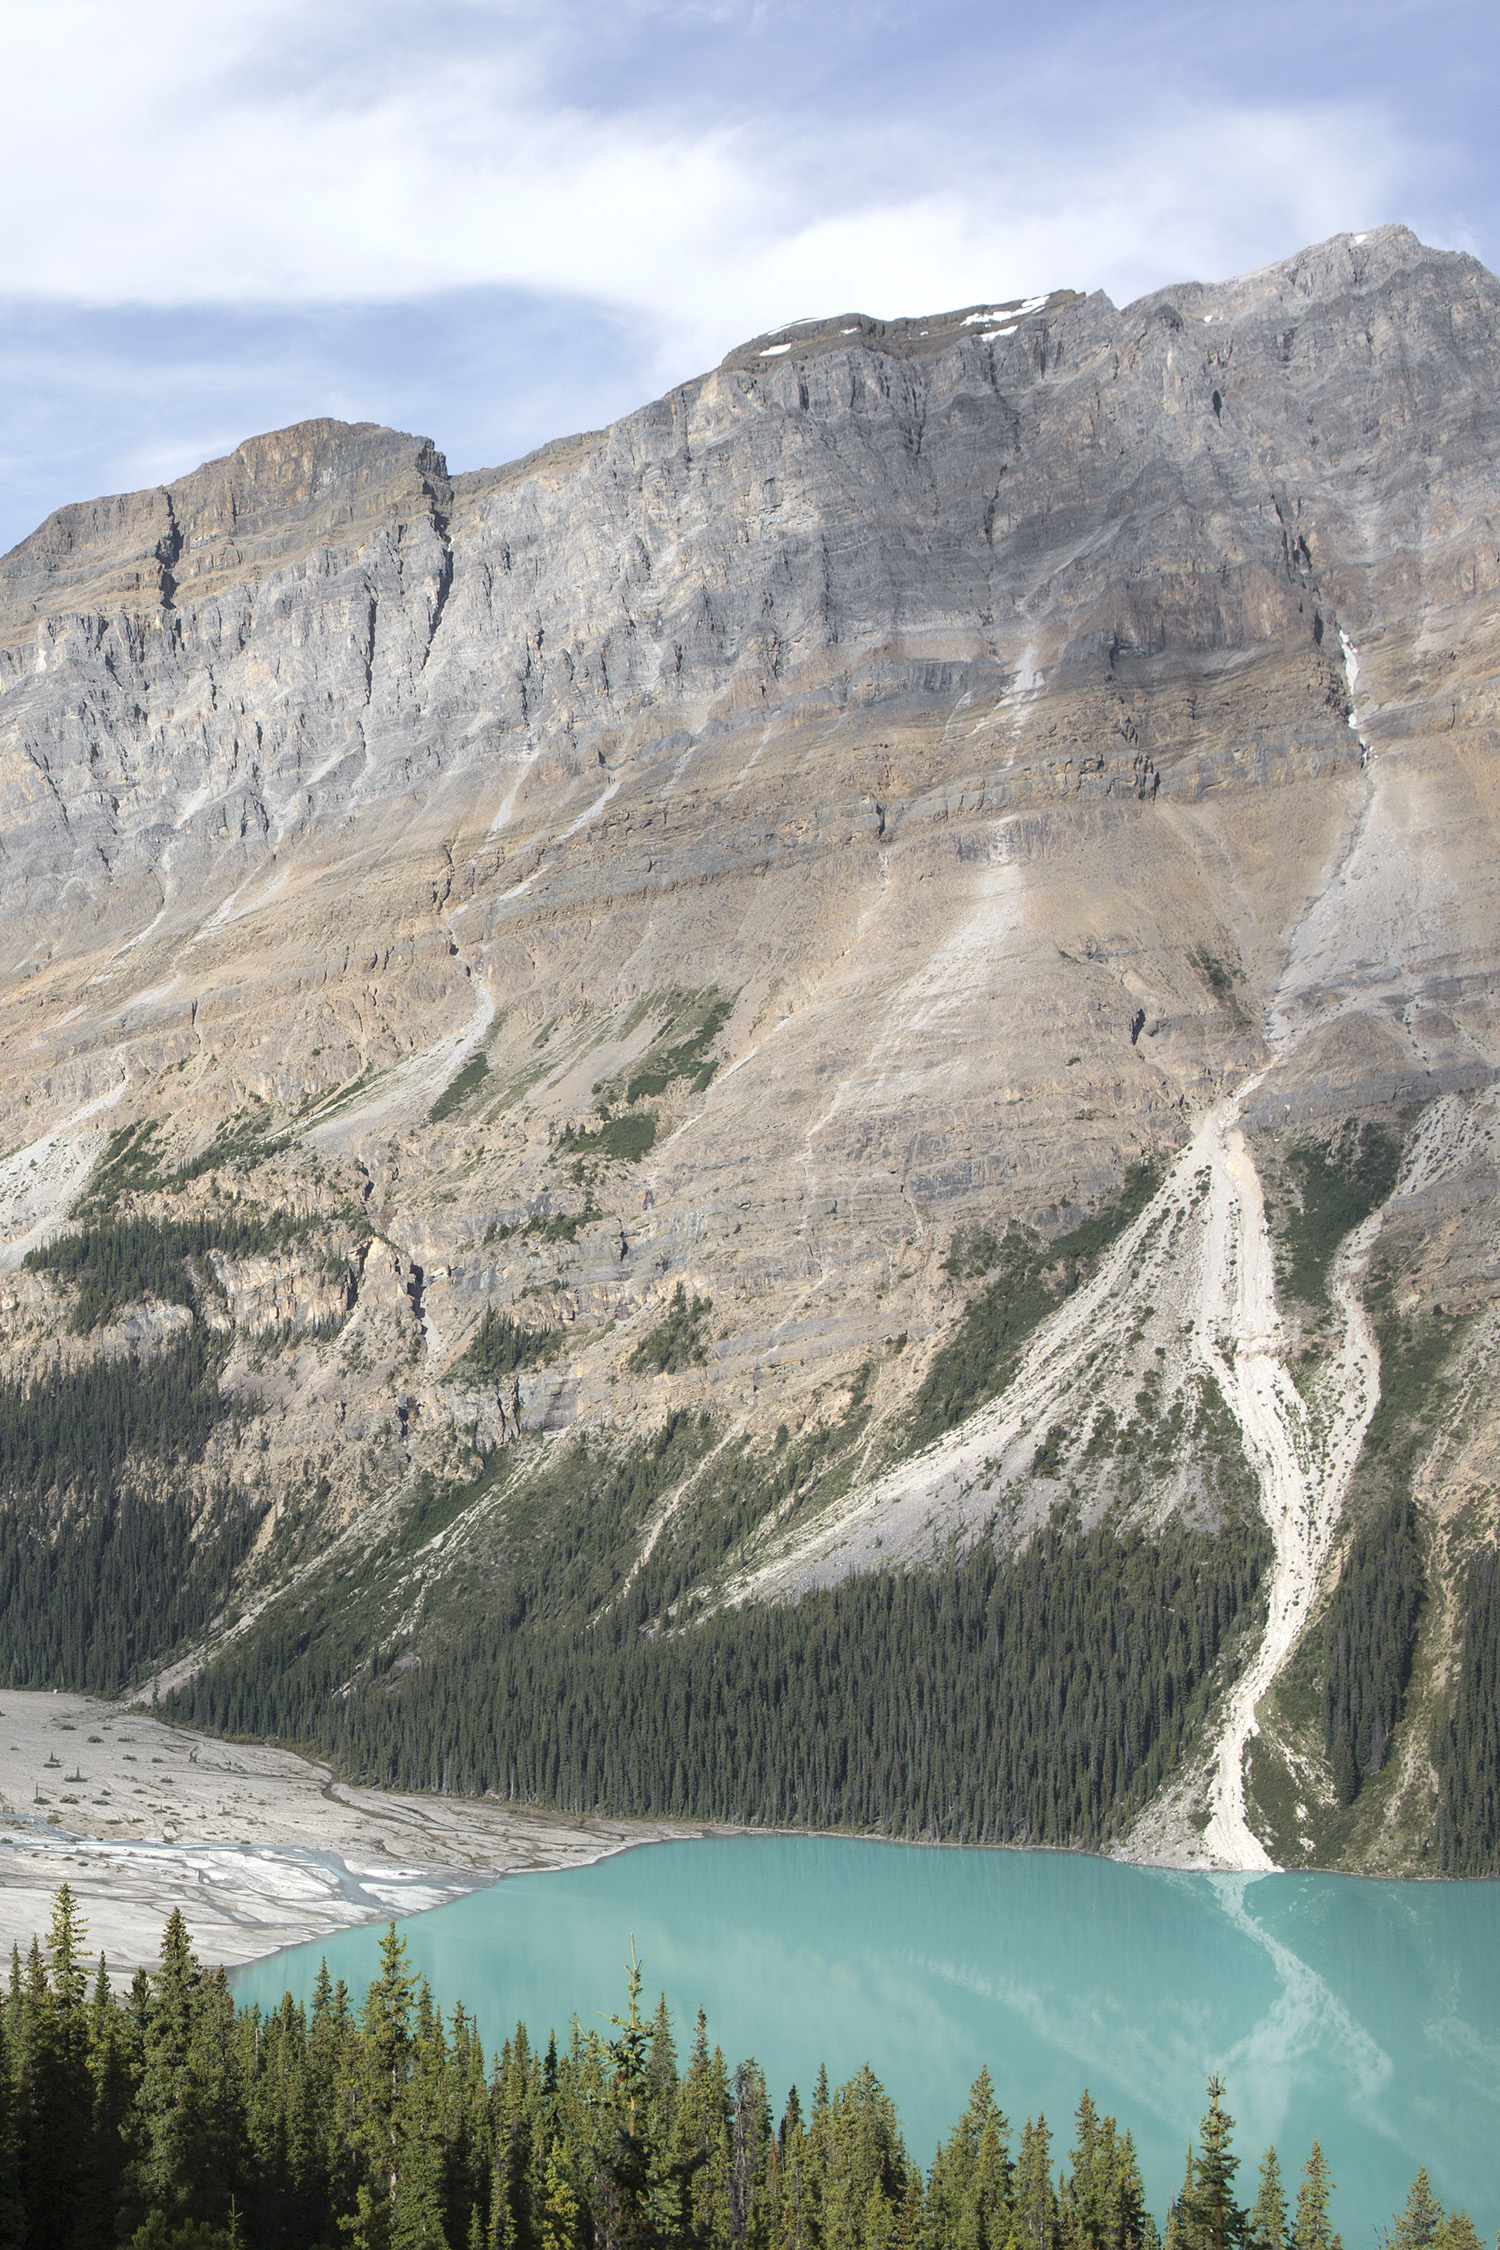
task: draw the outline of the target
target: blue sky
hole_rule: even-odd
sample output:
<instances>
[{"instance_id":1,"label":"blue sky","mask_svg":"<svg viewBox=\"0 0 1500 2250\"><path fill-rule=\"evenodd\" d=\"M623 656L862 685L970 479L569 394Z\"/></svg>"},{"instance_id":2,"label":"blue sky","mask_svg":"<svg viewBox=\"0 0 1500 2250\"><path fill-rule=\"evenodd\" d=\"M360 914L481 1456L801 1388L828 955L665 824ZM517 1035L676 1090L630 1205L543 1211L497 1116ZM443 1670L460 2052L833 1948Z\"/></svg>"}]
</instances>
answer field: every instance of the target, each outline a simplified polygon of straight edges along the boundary
<instances>
[{"instance_id":1,"label":"blue sky","mask_svg":"<svg viewBox=\"0 0 1500 2250\"><path fill-rule=\"evenodd\" d=\"M319 413L387 421L432 435L456 469L494 462L631 408L765 327L844 308L895 315L1067 285L1128 297L1179 278L1222 279L1334 232L1400 218L1439 245L1500 257L1500 182L1493 154L1500 15L1477 0L1131 6L1078 0L822 0L166 0L0 0L7 96L0 175L0 549L63 502L170 478L260 430Z\"/></svg>"}]
</instances>

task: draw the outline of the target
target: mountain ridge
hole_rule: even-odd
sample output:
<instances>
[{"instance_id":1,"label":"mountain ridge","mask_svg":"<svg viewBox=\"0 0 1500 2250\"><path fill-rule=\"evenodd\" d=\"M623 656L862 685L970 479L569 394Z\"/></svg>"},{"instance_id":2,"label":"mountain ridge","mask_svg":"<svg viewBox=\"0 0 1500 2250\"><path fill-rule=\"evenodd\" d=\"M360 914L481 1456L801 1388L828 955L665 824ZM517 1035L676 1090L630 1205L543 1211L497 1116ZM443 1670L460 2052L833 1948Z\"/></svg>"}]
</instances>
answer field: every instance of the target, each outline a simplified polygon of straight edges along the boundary
<instances>
[{"instance_id":1,"label":"mountain ridge","mask_svg":"<svg viewBox=\"0 0 1500 2250\"><path fill-rule=\"evenodd\" d=\"M10 1377L129 1345L66 1341L76 1301L45 1245L85 1192L102 1225L219 1226L224 1198L264 1214L265 1253L204 1250L188 1314L225 1340L229 1419L178 1477L196 1523L237 1493L261 1524L217 1629L221 1663L326 1543L422 1520L434 1479L462 1529L380 1581L378 1643L420 1654L425 1617L516 1569L525 1488L575 1428L626 1449L687 1414L711 1417L714 1456L620 1527L607 1567L629 1589L675 1551L707 1607L757 1587L929 1558L936 1530L1023 1544L1058 1505L1092 1524L1278 1522L1274 1480L1332 1447L1317 1540L1278 1552L1301 1615L1329 1601L1351 1527L1389 1488L1367 1458L1371 1386L1345 1411L1370 1290L1388 1293L1386 1361L1427 1350L1434 1305L1466 1307L1443 1374L1462 1402L1405 1479L1428 1477L1429 1572L1452 1637L1474 1544L1491 1537L1493 939L1493 615L1500 292L1482 267L1384 227L1221 285L1181 285L1122 309L1071 292L896 323L845 315L758 337L640 412L500 468L452 477L429 439L322 421L267 435L157 491L61 511L0 563L0 953L9 975L0 1067ZM1261 1745L1316 1778L1309 1850L1407 1866L1438 1788L1405 1721L1406 1809L1357 1847L1306 1715L1278 1732L1267 1707ZM1301 1270L1276 1228L1358 1173L1373 1130L1402 1152L1380 1198ZM961 1457L975 1411L971 1489L950 1512L910 1436L946 1413ZM1213 1765L1214 1852L1264 1850L1232 1809L1240 1749ZM1088 1303L1102 1308L1059 1390L1047 1358ZM486 1315L511 1324L504 1371L476 1351ZM128 1316L148 1350L176 1331L148 1303ZM765 1505L722 1484L730 1459L752 1462ZM1463 1431L1468 1467L1433 1466Z\"/></svg>"}]
</instances>

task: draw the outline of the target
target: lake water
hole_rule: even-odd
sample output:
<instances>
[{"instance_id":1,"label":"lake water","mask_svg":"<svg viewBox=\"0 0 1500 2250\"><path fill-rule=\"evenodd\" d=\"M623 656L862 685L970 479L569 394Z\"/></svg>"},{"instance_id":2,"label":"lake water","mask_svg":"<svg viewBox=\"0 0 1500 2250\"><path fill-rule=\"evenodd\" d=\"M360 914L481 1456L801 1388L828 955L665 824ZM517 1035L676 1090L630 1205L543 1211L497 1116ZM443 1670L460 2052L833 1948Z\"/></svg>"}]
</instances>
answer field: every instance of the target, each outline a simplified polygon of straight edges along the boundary
<instances>
[{"instance_id":1,"label":"lake water","mask_svg":"<svg viewBox=\"0 0 1500 2250\"><path fill-rule=\"evenodd\" d=\"M1424 2162L1447 2203L1466 2206L1486 2242L1500 2223L1500 1884L1381 1883L1322 1875L1206 1876L1140 1869L1073 1855L911 1847L822 1837L745 1837L643 1847L578 1871L522 1875L402 1923L410 1956L446 2010L461 2000L494 2047L521 2018L535 2038L578 2017L588 2027L624 2004L624 1965L634 1936L651 2002L664 1989L684 2050L699 2005L730 2061L755 2054L777 2102L794 2080L806 2099L821 2060L837 2083L868 2059L898 2102L912 2152L927 2162L984 2063L1013 2126L1044 2109L1064 2156L1082 2087L1135 2134L1151 2202L1160 2217L1178 2184L1210 2069L1225 2075L1247 2202L1264 2145L1275 2142L1290 2183L1317 2134L1339 2185L1334 2210L1349 2250L1366 2250ZM358 1992L374 1973L379 1930L361 1928L235 1973L241 2000L309 1997L320 1958Z\"/></svg>"}]
</instances>

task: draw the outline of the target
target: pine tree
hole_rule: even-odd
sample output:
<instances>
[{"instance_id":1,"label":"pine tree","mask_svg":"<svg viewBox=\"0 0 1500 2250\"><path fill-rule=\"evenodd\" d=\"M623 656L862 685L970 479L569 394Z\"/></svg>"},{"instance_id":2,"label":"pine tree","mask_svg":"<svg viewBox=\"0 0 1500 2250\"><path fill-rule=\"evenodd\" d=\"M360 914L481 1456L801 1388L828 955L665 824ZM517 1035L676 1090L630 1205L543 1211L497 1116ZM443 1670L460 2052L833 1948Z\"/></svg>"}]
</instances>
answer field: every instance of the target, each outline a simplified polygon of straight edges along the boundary
<instances>
[{"instance_id":1,"label":"pine tree","mask_svg":"<svg viewBox=\"0 0 1500 2250\"><path fill-rule=\"evenodd\" d=\"M1273 2145L1267 2148L1262 2161L1256 2200L1250 2215L1250 2238L1256 2250L1287 2250L1286 2206L1279 2161Z\"/></svg>"},{"instance_id":2,"label":"pine tree","mask_svg":"<svg viewBox=\"0 0 1500 2250\"><path fill-rule=\"evenodd\" d=\"M1050 2176L1051 2138L1044 2115L1039 2115L1034 2126L1029 2118L1023 2130L1016 2174L1014 2220L1020 2239L1032 2250L1055 2250L1057 2235L1056 2199Z\"/></svg>"},{"instance_id":3,"label":"pine tree","mask_svg":"<svg viewBox=\"0 0 1500 2250\"><path fill-rule=\"evenodd\" d=\"M1342 2250L1340 2237L1331 2230L1331 2198L1334 2187L1319 2142L1314 2140L1299 2189L1293 2239L1295 2250Z\"/></svg>"},{"instance_id":4,"label":"pine tree","mask_svg":"<svg viewBox=\"0 0 1500 2250\"><path fill-rule=\"evenodd\" d=\"M390 2124L397 2152L390 2216L391 2250L450 2250L444 2219L444 2166L443 2046L437 2029L420 2009L414 2063L400 2087Z\"/></svg>"},{"instance_id":5,"label":"pine tree","mask_svg":"<svg viewBox=\"0 0 1500 2250\"><path fill-rule=\"evenodd\" d=\"M30 2240L35 2250L70 2250L89 2239L92 2228L92 2083L89 2072L88 1980L82 1957L83 1926L76 1914L71 1889L65 1882L57 1893L49 1930L45 1966L39 1949L33 1946L25 1989L23 2066L20 2078L20 2185L31 2219Z\"/></svg>"},{"instance_id":6,"label":"pine tree","mask_svg":"<svg viewBox=\"0 0 1500 2250\"><path fill-rule=\"evenodd\" d=\"M542 2234L542 2250L577 2250L579 2239L579 2201L555 2146L548 2158Z\"/></svg>"},{"instance_id":7,"label":"pine tree","mask_svg":"<svg viewBox=\"0 0 1500 2250\"><path fill-rule=\"evenodd\" d=\"M367 1990L351 2077L343 2102L362 2172L359 2223L370 2250L387 2250L400 2187L403 2147L402 2094L411 2066L413 2047L412 2012L416 1978L407 1970L405 1943L389 1923L380 1943L378 1975Z\"/></svg>"},{"instance_id":8,"label":"pine tree","mask_svg":"<svg viewBox=\"0 0 1500 2250\"><path fill-rule=\"evenodd\" d=\"M1445 2215L1442 2204L1432 2195L1428 2172L1423 2166L1413 2181L1404 2210L1396 2219L1391 2234L1386 2238L1392 2250L1432 2250Z\"/></svg>"},{"instance_id":9,"label":"pine tree","mask_svg":"<svg viewBox=\"0 0 1500 2250\"><path fill-rule=\"evenodd\" d=\"M134 2089L128 2054L127 2020L115 2002L104 1955L100 1954L90 2010L88 2036L88 2069L92 2087L89 2179L89 2224L94 2242L103 2245L112 2241L114 2215L120 2199L130 2148Z\"/></svg>"},{"instance_id":10,"label":"pine tree","mask_svg":"<svg viewBox=\"0 0 1500 2250\"><path fill-rule=\"evenodd\" d=\"M1002 2250L1009 2231L1013 2166L1010 2158L1007 2121L995 2105L992 2082L985 2068L972 2084L965 2112L946 2142L940 2143L929 2177L927 2196L928 2217L935 2240L956 2250Z\"/></svg>"},{"instance_id":11,"label":"pine tree","mask_svg":"<svg viewBox=\"0 0 1500 2250\"><path fill-rule=\"evenodd\" d=\"M13 2086L16 2073L13 2050L16 2036L11 2030L11 2012L8 2008L0 2013L0 2242L19 2243L24 2239L24 2223L17 2164L17 2135Z\"/></svg>"},{"instance_id":12,"label":"pine tree","mask_svg":"<svg viewBox=\"0 0 1500 2250\"><path fill-rule=\"evenodd\" d=\"M1247 2236L1247 2215L1233 2200L1233 2181L1239 2162L1232 2152L1233 2120L1223 2108L1224 2082L1216 2073L1208 2080L1209 2107L1199 2124L1199 2152L1193 2166L1185 2216L1187 2239L1194 2250L1240 2250Z\"/></svg>"},{"instance_id":13,"label":"pine tree","mask_svg":"<svg viewBox=\"0 0 1500 2250\"><path fill-rule=\"evenodd\" d=\"M610 2018L616 2033L607 2050L610 2109L610 2136L602 2167L604 2201L602 2239L615 2250L655 2250L660 2236L654 2195L658 2184L658 2153L653 2142L650 2037L638 2014L642 1972L633 1950L627 1973L628 2013Z\"/></svg>"}]
</instances>

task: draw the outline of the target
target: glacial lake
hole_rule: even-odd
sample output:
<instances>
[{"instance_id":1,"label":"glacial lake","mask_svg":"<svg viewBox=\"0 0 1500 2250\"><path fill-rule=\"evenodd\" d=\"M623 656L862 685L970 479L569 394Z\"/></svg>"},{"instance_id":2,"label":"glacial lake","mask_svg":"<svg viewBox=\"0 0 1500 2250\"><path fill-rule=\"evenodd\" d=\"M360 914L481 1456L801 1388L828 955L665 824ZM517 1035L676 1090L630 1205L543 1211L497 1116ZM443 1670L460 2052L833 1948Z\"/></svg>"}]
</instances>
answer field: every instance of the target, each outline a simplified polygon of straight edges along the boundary
<instances>
[{"instance_id":1,"label":"glacial lake","mask_svg":"<svg viewBox=\"0 0 1500 2250\"><path fill-rule=\"evenodd\" d=\"M1064 1854L910 1847L869 1841L785 1836L711 1839L638 1848L584 1869L519 1876L400 1923L411 1959L446 2012L461 2000L493 2049L521 2018L539 2042L577 2016L596 2028L624 2002L624 1966L634 1937L651 2006L664 1990L683 2054L699 2007L729 2061L754 2054L778 2108L793 2081L807 2100L820 2060L836 2084L868 2060L898 2102L912 2154L926 2164L986 2064L1013 2128L1043 2109L1063 2160L1082 2088L1135 2135L1151 2205L1164 2218L1214 2068L1226 2078L1246 2203L1264 2145L1274 2141L1293 2187L1316 2133L1336 2180L1335 2219L1350 2250L1363 2250L1399 2207L1420 2163L1449 2207L1465 2206L1486 2243L1500 2224L1500 1883L1386 1883L1323 1875L1183 1875ZM308 2000L321 1959L358 1994L375 1971L380 1930L363 1927L235 1972L236 1997L271 2006L286 1989Z\"/></svg>"}]
</instances>

